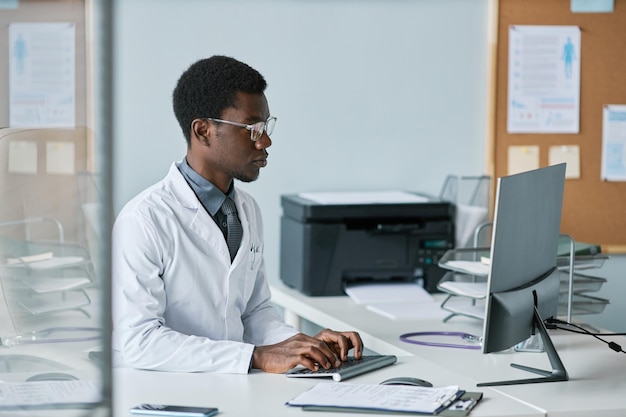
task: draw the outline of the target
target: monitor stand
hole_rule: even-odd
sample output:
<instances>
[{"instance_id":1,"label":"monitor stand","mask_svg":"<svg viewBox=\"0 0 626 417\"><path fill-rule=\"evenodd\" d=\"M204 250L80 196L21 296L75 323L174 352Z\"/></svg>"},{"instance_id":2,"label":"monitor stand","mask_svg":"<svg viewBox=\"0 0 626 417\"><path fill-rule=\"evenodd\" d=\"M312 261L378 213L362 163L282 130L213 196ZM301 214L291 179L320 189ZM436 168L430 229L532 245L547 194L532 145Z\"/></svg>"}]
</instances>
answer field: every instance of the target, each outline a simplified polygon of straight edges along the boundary
<instances>
[{"instance_id":1,"label":"monitor stand","mask_svg":"<svg viewBox=\"0 0 626 417\"><path fill-rule=\"evenodd\" d=\"M550 382L566 381L569 379L568 374L554 346L542 319L536 307L534 307L534 315L533 322L536 327L543 342L549 360L552 367L551 371L539 369L512 363L511 366L515 368L538 374L544 376L536 378L523 379L504 381L480 383L476 386L488 386L511 385Z\"/></svg>"}]
</instances>

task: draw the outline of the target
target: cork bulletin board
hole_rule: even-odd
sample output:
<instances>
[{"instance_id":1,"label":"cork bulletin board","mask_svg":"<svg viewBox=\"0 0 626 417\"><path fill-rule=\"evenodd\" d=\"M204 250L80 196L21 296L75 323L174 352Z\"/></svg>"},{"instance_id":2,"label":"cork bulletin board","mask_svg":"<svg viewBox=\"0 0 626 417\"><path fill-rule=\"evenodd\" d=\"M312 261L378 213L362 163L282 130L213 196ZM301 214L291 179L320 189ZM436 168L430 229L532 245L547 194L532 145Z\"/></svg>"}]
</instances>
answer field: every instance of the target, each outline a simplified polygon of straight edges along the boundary
<instances>
[{"instance_id":1,"label":"cork bulletin board","mask_svg":"<svg viewBox=\"0 0 626 417\"><path fill-rule=\"evenodd\" d=\"M88 115L87 80L88 74L87 55L86 8L84 0L20 0L15 8L6 8L0 9L0 66L0 128L9 127L9 59L9 27L11 23L39 23L70 22L75 25L76 42L75 49L76 69L75 91L76 107L75 122L77 126L86 126L88 122Z\"/></svg>"},{"instance_id":2,"label":"cork bulletin board","mask_svg":"<svg viewBox=\"0 0 626 417\"><path fill-rule=\"evenodd\" d=\"M606 181L601 178L602 148L602 128L603 106L613 104L626 104L626 0L615 0L613 13L576 13L571 11L570 0L499 0L492 18L495 22L494 67L492 71L493 97L491 145L487 148L493 159L493 174L495 178L509 175L508 156L509 147L516 146L538 149L540 167L549 165L549 148L557 146L577 146L579 150L580 177L566 180L561 228L561 232L568 234L577 241L602 245L603 252L626 252L626 182ZM574 134L532 133L507 133L508 65L509 29L510 25L554 25L577 26L581 29L580 130Z\"/></svg>"},{"instance_id":3,"label":"cork bulletin board","mask_svg":"<svg viewBox=\"0 0 626 417\"><path fill-rule=\"evenodd\" d=\"M92 70L89 66L90 38L85 0L21 0L10 6L6 4L0 10L0 96L0 195L4 198L0 211L0 223L41 216L59 220L64 227L65 238L69 241L79 241L81 208L80 204L79 182L87 171L93 169L93 133L88 126L90 122L89 78ZM9 126L10 117L9 40L10 26L15 23L73 23L75 28L75 126L53 128L41 127L25 127L13 128ZM11 236L13 230L4 227L3 232ZM45 235L49 228L38 227ZM35 230L31 237L40 239Z\"/></svg>"}]
</instances>

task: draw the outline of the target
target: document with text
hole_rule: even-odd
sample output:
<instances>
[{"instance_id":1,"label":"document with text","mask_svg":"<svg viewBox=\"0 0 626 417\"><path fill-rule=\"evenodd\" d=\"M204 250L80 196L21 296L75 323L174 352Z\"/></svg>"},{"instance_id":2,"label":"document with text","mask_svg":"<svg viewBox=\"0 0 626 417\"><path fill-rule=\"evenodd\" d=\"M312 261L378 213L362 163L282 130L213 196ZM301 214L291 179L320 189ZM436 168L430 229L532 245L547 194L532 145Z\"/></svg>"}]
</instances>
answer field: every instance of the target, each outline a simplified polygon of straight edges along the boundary
<instances>
[{"instance_id":1,"label":"document with text","mask_svg":"<svg viewBox=\"0 0 626 417\"><path fill-rule=\"evenodd\" d=\"M435 387L401 386L370 384L348 384L344 382L332 383L320 383L289 401L287 404L291 406L318 406L342 409L343 408L386 411L407 412L433 414L447 407L464 393L457 386Z\"/></svg>"},{"instance_id":2,"label":"document with text","mask_svg":"<svg viewBox=\"0 0 626 417\"><path fill-rule=\"evenodd\" d=\"M66 405L90 404L99 402L101 399L101 388L100 384L94 381L89 381L77 380L75 381L45 381L14 383L0 383L0 409L5 408L21 408Z\"/></svg>"}]
</instances>

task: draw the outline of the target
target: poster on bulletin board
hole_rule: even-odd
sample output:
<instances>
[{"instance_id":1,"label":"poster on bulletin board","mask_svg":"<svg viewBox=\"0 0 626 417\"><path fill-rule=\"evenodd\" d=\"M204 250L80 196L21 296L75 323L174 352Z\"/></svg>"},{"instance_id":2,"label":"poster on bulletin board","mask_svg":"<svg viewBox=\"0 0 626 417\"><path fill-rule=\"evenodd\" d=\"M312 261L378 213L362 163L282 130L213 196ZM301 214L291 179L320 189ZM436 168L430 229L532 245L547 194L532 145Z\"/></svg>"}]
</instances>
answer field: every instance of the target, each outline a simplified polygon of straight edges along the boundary
<instances>
[{"instance_id":1,"label":"poster on bulletin board","mask_svg":"<svg viewBox=\"0 0 626 417\"><path fill-rule=\"evenodd\" d=\"M9 92L10 127L75 127L76 85L75 24L71 22L29 23L10 23L9 28Z\"/></svg>"},{"instance_id":2,"label":"poster on bulletin board","mask_svg":"<svg viewBox=\"0 0 626 417\"><path fill-rule=\"evenodd\" d=\"M601 171L601 178L606 181L626 181L626 105L606 105L603 109L602 160Z\"/></svg>"},{"instance_id":3,"label":"poster on bulletin board","mask_svg":"<svg viewBox=\"0 0 626 417\"><path fill-rule=\"evenodd\" d=\"M580 29L576 26L511 25L509 29L508 119L507 126L508 133L579 133L580 94Z\"/></svg>"},{"instance_id":4,"label":"poster on bulletin board","mask_svg":"<svg viewBox=\"0 0 626 417\"><path fill-rule=\"evenodd\" d=\"M626 35L626 2L616 2L610 11L597 7L602 2L591 0L594 10L570 9L570 1L519 0L497 0L497 13L493 13L494 37L494 56L491 81L494 85L493 110L493 178L500 177L529 166L543 167L561 162L567 163L561 227L561 232L572 236L576 241L600 244L605 253L626 253L626 126L626 55L623 48ZM548 102L555 117L558 108L562 122L558 130L553 124L549 125ZM533 106L535 126L516 111L527 110ZM549 101L543 100L550 91L558 93ZM573 45L566 48L568 35ZM547 59L541 59L540 52L545 52ZM571 80L569 85L560 84L567 79ZM521 70L514 69L515 61Z\"/></svg>"}]
</instances>

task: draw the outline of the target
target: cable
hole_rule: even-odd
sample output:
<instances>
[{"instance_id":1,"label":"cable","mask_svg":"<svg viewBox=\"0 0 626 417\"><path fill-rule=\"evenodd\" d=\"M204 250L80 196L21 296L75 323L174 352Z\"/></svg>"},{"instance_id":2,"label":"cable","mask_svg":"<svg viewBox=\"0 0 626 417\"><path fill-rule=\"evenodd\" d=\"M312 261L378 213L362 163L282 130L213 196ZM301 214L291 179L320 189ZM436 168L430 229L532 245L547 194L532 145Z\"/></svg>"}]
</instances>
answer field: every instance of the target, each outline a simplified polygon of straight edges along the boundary
<instances>
[{"instance_id":1,"label":"cable","mask_svg":"<svg viewBox=\"0 0 626 417\"><path fill-rule=\"evenodd\" d=\"M469 344L457 344L425 341L421 340L415 340L410 338L425 336L446 336L459 337L464 340L472 342L480 342L482 338L463 332L432 331L428 332L415 332L402 334L399 338L402 342L419 345L441 347L452 348L475 349L481 349L481 345Z\"/></svg>"},{"instance_id":2,"label":"cable","mask_svg":"<svg viewBox=\"0 0 626 417\"><path fill-rule=\"evenodd\" d=\"M590 332L581 326L551 317L546 320L547 324L551 325L551 327L580 334L590 335L602 342L606 344L611 349L616 352L621 353L626 353L619 344L612 341L605 340L598 336L617 335L625 335L622 333L606 334L600 333L596 333ZM579 330L572 329L563 326L571 326Z\"/></svg>"},{"instance_id":3,"label":"cable","mask_svg":"<svg viewBox=\"0 0 626 417\"><path fill-rule=\"evenodd\" d=\"M626 333L614 332L591 332L583 328L582 330L570 329L561 329L568 331L580 334L594 335L599 336L626 336ZM548 328L557 328L556 324L562 324L566 325L577 326L575 324L564 321L554 318L550 318L545 320L546 327L551 324L553 325Z\"/></svg>"}]
</instances>

